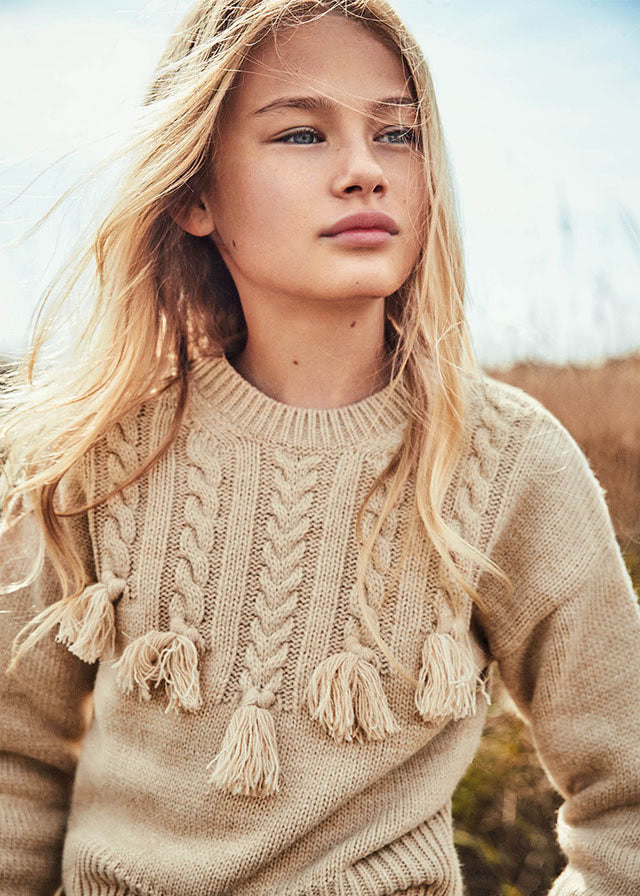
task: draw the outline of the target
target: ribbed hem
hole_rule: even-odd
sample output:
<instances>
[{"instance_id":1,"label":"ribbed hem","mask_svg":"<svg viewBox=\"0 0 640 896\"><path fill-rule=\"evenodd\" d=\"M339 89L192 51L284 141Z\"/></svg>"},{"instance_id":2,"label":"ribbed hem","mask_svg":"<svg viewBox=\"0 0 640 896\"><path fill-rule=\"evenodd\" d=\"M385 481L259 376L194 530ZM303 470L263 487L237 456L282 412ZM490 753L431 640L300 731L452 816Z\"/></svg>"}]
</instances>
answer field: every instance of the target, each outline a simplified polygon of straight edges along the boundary
<instances>
[{"instance_id":1,"label":"ribbed hem","mask_svg":"<svg viewBox=\"0 0 640 896\"><path fill-rule=\"evenodd\" d=\"M339 889L339 896L354 896L365 893L389 893L397 896L401 894L426 893L435 896L463 896L463 887L458 858L454 848L451 821L451 805L449 804L428 820L392 843L353 865L348 869L347 878ZM420 874L425 883L414 880L416 873Z\"/></svg>"},{"instance_id":2,"label":"ribbed hem","mask_svg":"<svg viewBox=\"0 0 640 896\"><path fill-rule=\"evenodd\" d=\"M342 446L364 444L391 433L399 435L408 418L408 405L400 386L394 389L391 384L359 402L332 409L301 408L285 404L266 395L243 378L225 356L195 360L192 369L192 381L194 386L193 413L201 422L219 427L221 418L238 431L248 436L258 437L260 441L281 444L291 447L321 449Z\"/></svg>"},{"instance_id":3,"label":"ribbed hem","mask_svg":"<svg viewBox=\"0 0 640 896\"><path fill-rule=\"evenodd\" d=\"M81 842L68 840L65 846L65 858L63 862L63 896L164 896L160 889L142 878L139 871L133 871L124 868L123 864L109 853L104 847L92 841Z\"/></svg>"},{"instance_id":4,"label":"ribbed hem","mask_svg":"<svg viewBox=\"0 0 640 896\"><path fill-rule=\"evenodd\" d=\"M224 891L237 896L247 893L258 893L262 896L464 896L459 861L454 847L451 820L451 802L412 830L347 867L330 859L327 865L286 884L259 887L249 879L237 885L232 885ZM91 840L81 840L80 836L66 841L63 865L63 896L163 896L167 892L161 881L150 881L147 868L127 866L101 843ZM185 880L181 891L197 894L209 893L206 883L195 878L191 881Z\"/></svg>"},{"instance_id":5,"label":"ribbed hem","mask_svg":"<svg viewBox=\"0 0 640 896\"><path fill-rule=\"evenodd\" d=\"M451 800L437 812L398 839L365 856L344 866L344 857L334 853L324 864L287 885L281 884L260 889L260 896L351 896L463 896L464 888L459 860L454 845ZM257 889L249 887L249 892L257 894Z\"/></svg>"}]
</instances>

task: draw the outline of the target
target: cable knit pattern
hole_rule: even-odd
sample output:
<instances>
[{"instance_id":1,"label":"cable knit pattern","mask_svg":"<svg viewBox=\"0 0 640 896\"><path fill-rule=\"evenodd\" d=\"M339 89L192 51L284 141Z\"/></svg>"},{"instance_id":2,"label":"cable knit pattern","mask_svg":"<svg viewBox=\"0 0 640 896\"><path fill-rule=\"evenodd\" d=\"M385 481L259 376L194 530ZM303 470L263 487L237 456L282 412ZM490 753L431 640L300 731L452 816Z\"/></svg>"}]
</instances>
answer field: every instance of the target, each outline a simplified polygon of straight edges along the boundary
<instances>
[{"instance_id":1,"label":"cable knit pattern","mask_svg":"<svg viewBox=\"0 0 640 896\"><path fill-rule=\"evenodd\" d=\"M128 579L131 569L130 550L136 538L136 513L139 501L139 485L135 481L109 498L106 503L106 519L104 525L104 546L100 580L86 587L83 592L66 605L60 620L56 640L66 645L70 652L86 662L92 663L101 658L111 657L115 651L116 626L114 605L128 589ZM135 445L138 436L136 416L131 414L111 428L106 437L106 480L108 491L123 484L137 469L139 464Z\"/></svg>"},{"instance_id":2,"label":"cable knit pattern","mask_svg":"<svg viewBox=\"0 0 640 896\"><path fill-rule=\"evenodd\" d=\"M169 604L169 630L151 629L129 643L115 665L118 686L125 695L137 695L139 700L149 701L151 697L150 686L157 688L163 684L169 699L164 712L198 711L201 706L199 655L205 651L208 643L200 630L205 614L204 592L209 576L209 561L217 523L218 493L222 472L216 456L215 441L203 430L195 426L187 436L185 450L187 464L186 477L186 493L182 510L182 521L174 577L174 587Z\"/></svg>"},{"instance_id":3,"label":"cable knit pattern","mask_svg":"<svg viewBox=\"0 0 640 896\"><path fill-rule=\"evenodd\" d=\"M255 614L251 624L251 639L245 655L246 669L242 679L243 690L255 688L267 693L271 703L280 689L284 664L287 657L302 576L302 561L306 546L305 537L309 527L309 516L320 458L314 455L297 460L280 450L275 450L275 488L271 497L271 514L266 523L267 538L263 550L264 565L259 576L261 588L256 597Z\"/></svg>"},{"instance_id":4,"label":"cable knit pattern","mask_svg":"<svg viewBox=\"0 0 640 896\"><path fill-rule=\"evenodd\" d=\"M245 667L240 678L241 704L231 722L219 753L212 762L213 769L211 781L233 793L267 794L279 791L279 764L274 723L268 711L275 701L281 685L302 575L301 565L305 549L305 538L309 525L309 516L320 457L314 455L297 460L279 449L274 450L275 471L275 486L271 498L271 514L266 523L267 538L263 550L264 565L259 576L261 588L257 595L255 612L250 629L250 639L245 656ZM247 761L246 752L252 753Z\"/></svg>"},{"instance_id":5,"label":"cable knit pattern","mask_svg":"<svg viewBox=\"0 0 640 896\"><path fill-rule=\"evenodd\" d=\"M385 596L386 578L391 565L393 539L397 530L398 512L395 506L390 512L377 536L373 546L371 560L365 570L364 583L365 605L371 610L370 621L380 635L380 612ZM349 603L349 616L345 624L344 633L345 645L353 643L355 638L375 654L375 663L381 675L388 675L389 665L387 658L381 653L363 620L356 585L351 588ZM384 503L386 492L377 488L364 510L362 522L363 539L369 539ZM385 464L390 460L390 452L385 455Z\"/></svg>"},{"instance_id":6,"label":"cable knit pattern","mask_svg":"<svg viewBox=\"0 0 640 896\"><path fill-rule=\"evenodd\" d=\"M170 603L170 628L191 638L201 652L207 644L200 631L205 611L205 590L209 576L209 559L213 544L216 525L218 521L219 493L222 471L216 456L216 446L203 430L195 427L186 440L187 455L190 464L187 474L188 493L184 506L184 522L180 537L180 552L175 571L175 592Z\"/></svg>"},{"instance_id":7,"label":"cable knit pattern","mask_svg":"<svg viewBox=\"0 0 640 896\"><path fill-rule=\"evenodd\" d=\"M498 474L501 456L509 437L509 418L513 416L513 409L500 404L491 386L486 386L482 403L471 434L469 450L455 498L452 516L449 522L451 529L476 548L483 551L485 547L482 537L482 526L488 512L490 499L495 495L495 482ZM459 589L455 589L455 602L453 606L468 624L472 609L471 601ZM473 583L477 582L477 569L474 574L473 562L454 550L453 555L457 564L467 579ZM451 601L451 597L447 597L447 592L444 588L439 593L441 613L443 600Z\"/></svg>"},{"instance_id":8,"label":"cable knit pattern","mask_svg":"<svg viewBox=\"0 0 640 896\"><path fill-rule=\"evenodd\" d=\"M307 689L307 703L310 714L334 740L360 743L364 740L381 740L399 730L383 688L381 679L382 663L372 634L365 625L364 615L375 633L380 634L380 612L385 596L385 576L391 564L391 539L397 524L397 511L394 507L385 520L383 529L376 537L364 574L362 607L355 580L350 591L347 616L343 632L343 651L326 656L313 671ZM378 487L367 503L363 513L362 532L364 540L371 535L385 498ZM386 461L390 460L391 452L387 450Z\"/></svg>"},{"instance_id":9,"label":"cable knit pattern","mask_svg":"<svg viewBox=\"0 0 640 896\"><path fill-rule=\"evenodd\" d=\"M139 501L139 484L134 482L125 489L113 496L107 503L109 512L104 525L104 541L103 576L113 574L127 581L131 568L130 552L136 536L136 513ZM136 451L137 431L136 415L131 414L107 433L106 439L107 451L107 466L109 481L112 488L123 482L138 468L140 462Z\"/></svg>"},{"instance_id":10,"label":"cable knit pattern","mask_svg":"<svg viewBox=\"0 0 640 896\"><path fill-rule=\"evenodd\" d=\"M455 529L510 576L514 591L475 563L462 563L482 601L474 610L440 579L436 550L419 531L403 557L403 538L409 534L415 483L411 477L376 539L364 576L364 612L411 675L405 680L371 639L355 591L358 555L356 520L361 503L405 433L409 415L406 398L389 387L345 408L291 408L258 391L222 356L192 365L193 403L167 455L121 496L73 521L73 536L86 563L89 585L66 619L70 650L48 637L26 658L19 678L5 675L12 638L37 608L57 600L60 587L49 562L32 586L3 597L0 637L0 890L4 896L50 896L61 883L67 896L459 896L464 887L452 836L451 797L479 745L488 706L478 673L492 659L531 731L548 775L563 798L556 834L568 861L550 896L637 896L640 870L640 614L599 485L581 451L561 425L527 394L484 377L470 385L464 444L440 510ZM81 470L69 471L78 495L103 495L158 445L171 425L177 388L162 391L100 441ZM8 575L17 556L33 557L32 530L26 525L19 533L0 535L0 573ZM387 486L375 493L363 516L363 536L373 531Z\"/></svg>"}]
</instances>

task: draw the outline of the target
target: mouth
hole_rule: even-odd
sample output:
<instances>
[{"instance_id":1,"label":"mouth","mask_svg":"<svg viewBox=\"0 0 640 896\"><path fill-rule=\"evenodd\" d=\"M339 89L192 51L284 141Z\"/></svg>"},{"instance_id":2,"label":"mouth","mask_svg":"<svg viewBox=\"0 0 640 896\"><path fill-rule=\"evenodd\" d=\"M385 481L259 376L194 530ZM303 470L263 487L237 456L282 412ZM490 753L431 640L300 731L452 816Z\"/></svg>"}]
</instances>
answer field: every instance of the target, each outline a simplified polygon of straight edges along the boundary
<instances>
[{"instance_id":1,"label":"mouth","mask_svg":"<svg viewBox=\"0 0 640 896\"><path fill-rule=\"evenodd\" d=\"M321 235L323 236L338 237L343 233L368 234L378 234L397 235L399 229L394 219L384 213L371 211L365 211L342 218Z\"/></svg>"},{"instance_id":2,"label":"mouth","mask_svg":"<svg viewBox=\"0 0 640 896\"><path fill-rule=\"evenodd\" d=\"M328 235L329 239L337 243L357 247L376 247L385 245L391 241L394 235L388 231L378 228L353 228L344 230L332 235Z\"/></svg>"}]
</instances>

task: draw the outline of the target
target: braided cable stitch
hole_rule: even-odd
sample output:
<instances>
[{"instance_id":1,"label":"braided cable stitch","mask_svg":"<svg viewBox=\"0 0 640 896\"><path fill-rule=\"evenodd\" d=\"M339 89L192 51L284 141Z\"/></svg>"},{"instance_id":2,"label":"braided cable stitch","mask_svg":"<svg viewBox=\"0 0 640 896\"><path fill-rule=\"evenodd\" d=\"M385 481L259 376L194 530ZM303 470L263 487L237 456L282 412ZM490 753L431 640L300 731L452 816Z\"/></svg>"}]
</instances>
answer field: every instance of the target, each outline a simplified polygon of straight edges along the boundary
<instances>
[{"instance_id":1,"label":"braided cable stitch","mask_svg":"<svg viewBox=\"0 0 640 896\"><path fill-rule=\"evenodd\" d=\"M157 687L164 684L169 700L164 712L197 711L202 705L199 675L199 655L209 647L200 630L205 612L205 594L219 508L219 489L222 478L222 470L211 437L197 426L189 432L186 442L187 470L186 474L187 492L183 507L183 519L179 543L179 554L175 570L175 589L169 604L169 632L149 631L129 644L115 666L118 671L118 685L125 694L137 693L139 699L148 700L150 696L149 684Z\"/></svg>"},{"instance_id":2,"label":"braided cable stitch","mask_svg":"<svg viewBox=\"0 0 640 896\"><path fill-rule=\"evenodd\" d=\"M386 578L391 567L392 547L398 525L398 510L395 505L390 511L381 529L378 533L372 548L371 557L365 569L363 586L369 623L380 635L380 620L379 613L384 602ZM345 644L347 637L357 636L360 642L373 650L375 657L374 663L382 676L389 673L387 657L380 653L362 617L356 584L354 583L350 593L349 606L350 617L345 624ZM364 509L362 520L363 536L365 540L371 536L384 504L385 494L378 487ZM385 463L390 460L390 453L386 453Z\"/></svg>"},{"instance_id":3,"label":"braided cable stitch","mask_svg":"<svg viewBox=\"0 0 640 896\"><path fill-rule=\"evenodd\" d=\"M123 490L112 496L107 503L108 513L104 527L105 556L103 569L126 580L129 576L131 567L130 554L136 535L136 514L139 503L139 484L135 481ZM106 442L108 450L107 465L109 480L111 488L125 481L138 468L139 460L136 445L138 433L137 415L130 415L107 432Z\"/></svg>"},{"instance_id":4,"label":"braided cable stitch","mask_svg":"<svg viewBox=\"0 0 640 896\"><path fill-rule=\"evenodd\" d=\"M367 616L368 623L379 633L380 624L379 613L385 594L385 576L391 565L391 547L398 520L397 508L393 507L387 516L374 544L364 575L364 611L361 607L356 582L352 586L349 597L349 612L343 629L343 650L325 657L315 668L309 680L306 693L308 709L312 718L317 720L331 737L338 742L362 742L366 740L382 740L399 730L383 689L380 674L386 667L386 658L381 660L374 646L375 642L364 624L363 611ZM372 533L385 498L378 487L367 503L362 518L363 537L367 538ZM385 462L390 460L394 448L386 448Z\"/></svg>"},{"instance_id":5,"label":"braided cable stitch","mask_svg":"<svg viewBox=\"0 0 640 896\"><path fill-rule=\"evenodd\" d=\"M473 605L470 597L446 575L444 567L440 564L441 586L436 588L433 600L436 613L436 627L424 640L421 653L421 662L414 702L421 717L428 722L440 723L450 717L457 720L476 713L478 689L489 699L474 655L469 629ZM458 485L449 526L454 532L477 549L482 550L482 526L489 509L493 485L498 473L501 454L509 434L508 427L489 391L480 405L480 412L470 438L468 456ZM465 578L472 583L473 561L453 550L453 558Z\"/></svg>"},{"instance_id":6,"label":"braided cable stitch","mask_svg":"<svg viewBox=\"0 0 640 896\"><path fill-rule=\"evenodd\" d=\"M302 562L306 546L305 537L310 525L310 515L321 457L316 455L295 459L279 448L274 448L274 487L271 498L271 513L266 523L267 538L263 548L263 564L259 575L260 589L256 597L255 612L250 627L250 640L245 653L245 667L240 678L241 702L230 722L219 752L209 765L213 768L210 781L229 792L256 795L275 793L279 790L279 770L274 721L269 711L280 688L302 579Z\"/></svg>"},{"instance_id":7,"label":"braided cable stitch","mask_svg":"<svg viewBox=\"0 0 640 896\"><path fill-rule=\"evenodd\" d=\"M219 490L222 479L222 470L215 447L207 433L198 428L194 428L187 439L187 453L189 464L187 475L188 492L184 506L184 519L179 542L180 552L175 571L175 592L171 599L169 608L171 620L180 620L194 632L202 625L205 608L205 591L209 574L209 558L213 546L219 510ZM205 649L204 639L199 635L193 634L200 650Z\"/></svg>"}]
</instances>

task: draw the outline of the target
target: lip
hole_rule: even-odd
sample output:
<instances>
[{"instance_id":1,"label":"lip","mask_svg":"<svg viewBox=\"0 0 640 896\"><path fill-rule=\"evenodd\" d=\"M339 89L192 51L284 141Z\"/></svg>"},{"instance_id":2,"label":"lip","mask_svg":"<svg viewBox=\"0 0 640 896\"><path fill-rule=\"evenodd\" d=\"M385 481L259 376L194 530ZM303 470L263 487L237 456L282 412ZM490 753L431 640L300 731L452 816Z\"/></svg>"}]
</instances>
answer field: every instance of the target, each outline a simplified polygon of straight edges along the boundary
<instances>
[{"instance_id":1,"label":"lip","mask_svg":"<svg viewBox=\"0 0 640 896\"><path fill-rule=\"evenodd\" d=\"M321 235L324 236L333 236L348 231L386 232L393 235L398 233L399 229L394 219L387 215L379 212L367 211L347 216L341 219L328 230Z\"/></svg>"},{"instance_id":2,"label":"lip","mask_svg":"<svg viewBox=\"0 0 640 896\"><path fill-rule=\"evenodd\" d=\"M366 229L347 229L331 236L331 240L346 246L365 248L373 248L385 245L393 239L393 235L388 231L377 228L370 228Z\"/></svg>"}]
</instances>

